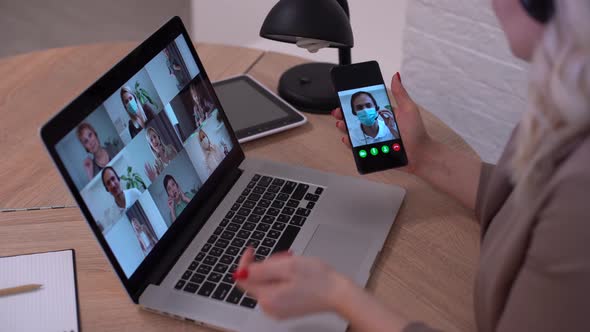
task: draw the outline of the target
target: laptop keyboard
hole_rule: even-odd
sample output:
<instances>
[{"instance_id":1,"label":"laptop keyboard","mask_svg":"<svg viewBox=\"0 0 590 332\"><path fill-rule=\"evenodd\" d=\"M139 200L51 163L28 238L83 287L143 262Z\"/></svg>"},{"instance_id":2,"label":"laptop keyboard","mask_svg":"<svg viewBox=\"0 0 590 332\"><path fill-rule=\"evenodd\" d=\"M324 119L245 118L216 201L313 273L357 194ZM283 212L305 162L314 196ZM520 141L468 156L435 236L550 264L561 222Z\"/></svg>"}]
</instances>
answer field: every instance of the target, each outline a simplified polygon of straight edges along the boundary
<instances>
[{"instance_id":1,"label":"laptop keyboard","mask_svg":"<svg viewBox=\"0 0 590 332\"><path fill-rule=\"evenodd\" d=\"M273 253L288 250L323 192L324 188L278 178L256 174L226 214L220 224L175 285L175 289L254 309L257 303L253 297L243 293L235 284L232 275L246 247L251 245L255 250L255 261L262 261Z\"/></svg>"}]
</instances>

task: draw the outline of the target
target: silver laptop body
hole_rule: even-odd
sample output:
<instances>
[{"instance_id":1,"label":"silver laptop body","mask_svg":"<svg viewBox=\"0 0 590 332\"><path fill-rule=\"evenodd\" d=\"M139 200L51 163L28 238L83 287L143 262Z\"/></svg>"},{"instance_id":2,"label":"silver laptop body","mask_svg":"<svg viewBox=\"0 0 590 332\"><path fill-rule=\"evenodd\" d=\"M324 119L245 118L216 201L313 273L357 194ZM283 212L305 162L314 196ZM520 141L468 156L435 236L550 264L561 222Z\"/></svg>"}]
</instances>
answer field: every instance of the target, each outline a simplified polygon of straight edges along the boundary
<instances>
[{"instance_id":1,"label":"silver laptop body","mask_svg":"<svg viewBox=\"0 0 590 332\"><path fill-rule=\"evenodd\" d=\"M174 286L184 272L251 179L255 174L266 175L310 184L310 188L323 187L324 191L291 247L294 254L321 258L338 271L349 277L361 286L365 286L403 200L406 191L402 188L318 171L313 169L291 166L263 160L246 158L240 167L244 172L238 181L201 230L160 285L150 285L141 296L139 303L143 308L181 318L218 329L236 331L345 331L348 323L334 314L320 314L293 320L277 321L264 315L259 306L251 309L175 289Z\"/></svg>"}]
</instances>

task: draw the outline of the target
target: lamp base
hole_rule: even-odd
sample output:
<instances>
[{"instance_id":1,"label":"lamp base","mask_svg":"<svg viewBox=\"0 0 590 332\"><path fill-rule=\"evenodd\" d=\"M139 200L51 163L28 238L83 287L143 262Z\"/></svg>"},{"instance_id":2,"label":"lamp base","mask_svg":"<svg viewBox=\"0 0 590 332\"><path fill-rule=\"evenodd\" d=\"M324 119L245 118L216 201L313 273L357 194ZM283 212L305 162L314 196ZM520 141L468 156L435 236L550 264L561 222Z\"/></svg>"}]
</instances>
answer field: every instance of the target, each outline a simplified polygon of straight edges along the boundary
<instances>
[{"instance_id":1,"label":"lamp base","mask_svg":"<svg viewBox=\"0 0 590 332\"><path fill-rule=\"evenodd\" d=\"M294 66L283 73L279 80L278 91L280 96L292 105L303 112L319 114L329 114L334 108L339 107L339 102L337 94L333 87L330 74L330 70L337 65L329 63L307 63L300 65Z\"/></svg>"}]
</instances>

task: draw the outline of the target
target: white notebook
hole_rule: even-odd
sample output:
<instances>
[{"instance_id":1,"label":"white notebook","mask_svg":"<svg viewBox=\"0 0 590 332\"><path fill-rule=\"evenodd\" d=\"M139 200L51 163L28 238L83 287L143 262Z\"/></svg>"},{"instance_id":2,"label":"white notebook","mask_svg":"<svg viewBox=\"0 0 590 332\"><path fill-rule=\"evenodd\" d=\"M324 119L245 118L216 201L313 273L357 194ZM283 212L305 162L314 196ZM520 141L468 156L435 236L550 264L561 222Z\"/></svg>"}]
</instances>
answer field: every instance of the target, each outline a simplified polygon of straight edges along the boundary
<instances>
[{"instance_id":1,"label":"white notebook","mask_svg":"<svg viewBox=\"0 0 590 332\"><path fill-rule=\"evenodd\" d=\"M0 289L8 288L28 284L43 284L41 288L34 291L0 297L0 331L49 331L64 332L79 331L77 295L74 265L74 250L69 250L4 257L0 257Z\"/></svg>"}]
</instances>

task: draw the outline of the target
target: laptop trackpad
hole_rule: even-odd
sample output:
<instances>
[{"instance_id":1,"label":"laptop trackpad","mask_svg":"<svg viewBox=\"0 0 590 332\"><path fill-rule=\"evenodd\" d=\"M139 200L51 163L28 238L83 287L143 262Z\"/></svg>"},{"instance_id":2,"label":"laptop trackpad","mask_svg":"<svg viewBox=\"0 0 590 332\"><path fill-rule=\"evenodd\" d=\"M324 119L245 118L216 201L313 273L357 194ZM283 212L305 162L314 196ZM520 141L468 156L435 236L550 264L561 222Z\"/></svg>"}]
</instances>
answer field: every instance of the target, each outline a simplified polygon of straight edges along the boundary
<instances>
[{"instance_id":1,"label":"laptop trackpad","mask_svg":"<svg viewBox=\"0 0 590 332\"><path fill-rule=\"evenodd\" d=\"M311 240L303 252L304 256L318 257L331 265L335 270L352 278L359 272L358 268L366 256L372 241L371 237L369 233L337 225L327 224L320 224L316 230Z\"/></svg>"}]
</instances>

